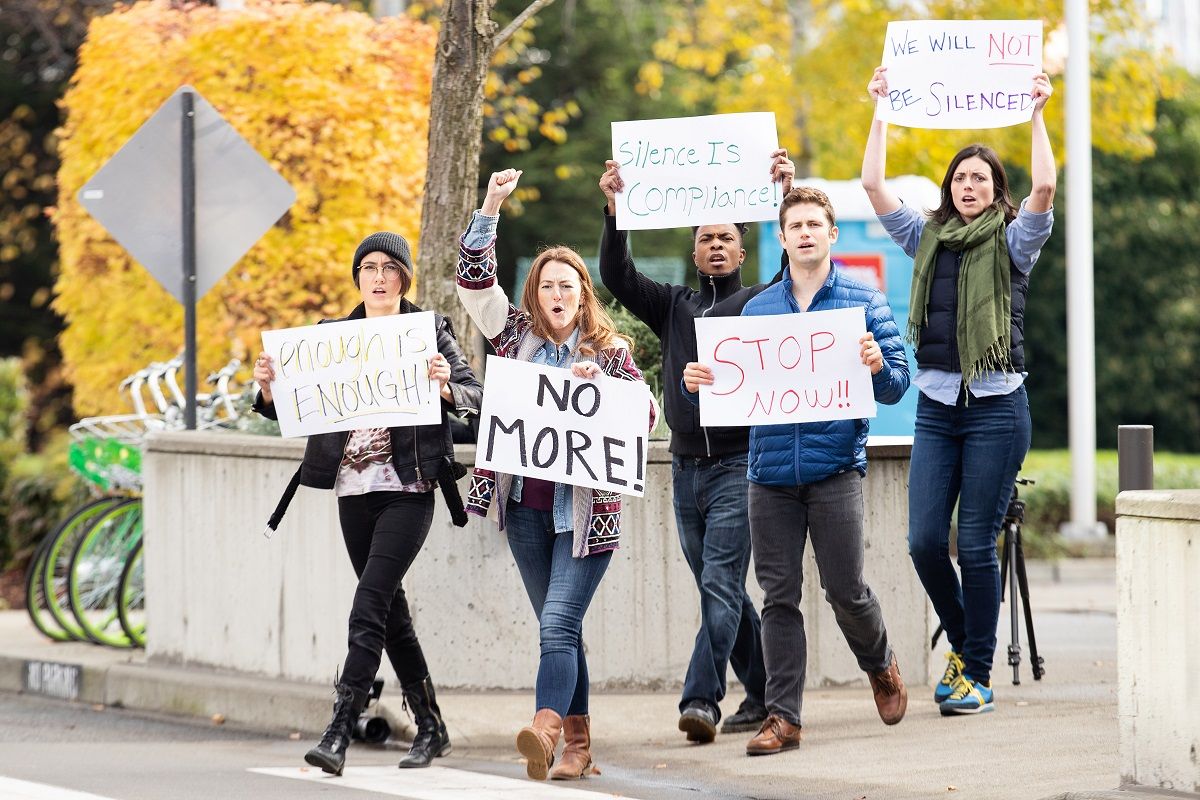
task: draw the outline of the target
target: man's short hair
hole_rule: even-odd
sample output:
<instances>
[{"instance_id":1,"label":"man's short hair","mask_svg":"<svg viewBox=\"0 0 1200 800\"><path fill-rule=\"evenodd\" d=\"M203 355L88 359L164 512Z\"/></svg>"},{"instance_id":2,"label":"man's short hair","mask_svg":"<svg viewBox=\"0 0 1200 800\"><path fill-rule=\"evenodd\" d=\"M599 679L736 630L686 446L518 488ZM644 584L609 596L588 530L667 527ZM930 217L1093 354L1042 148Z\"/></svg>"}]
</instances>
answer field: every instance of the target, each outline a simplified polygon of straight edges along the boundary
<instances>
[{"instance_id":1,"label":"man's short hair","mask_svg":"<svg viewBox=\"0 0 1200 800\"><path fill-rule=\"evenodd\" d=\"M733 225L737 231L740 239L744 239L745 234L748 230L748 223L744 222L739 222L735 223L724 223ZM700 227L710 227L706 225L707 226L691 226L694 241Z\"/></svg>"},{"instance_id":2,"label":"man's short hair","mask_svg":"<svg viewBox=\"0 0 1200 800\"><path fill-rule=\"evenodd\" d=\"M831 227L836 226L835 216L832 204L827 194L821 190L814 187L801 186L792 189L784 198L780 205L779 214L779 222L782 231L784 225L784 221L787 211L792 207L799 204L811 204L819 206L825 211Z\"/></svg>"}]
</instances>

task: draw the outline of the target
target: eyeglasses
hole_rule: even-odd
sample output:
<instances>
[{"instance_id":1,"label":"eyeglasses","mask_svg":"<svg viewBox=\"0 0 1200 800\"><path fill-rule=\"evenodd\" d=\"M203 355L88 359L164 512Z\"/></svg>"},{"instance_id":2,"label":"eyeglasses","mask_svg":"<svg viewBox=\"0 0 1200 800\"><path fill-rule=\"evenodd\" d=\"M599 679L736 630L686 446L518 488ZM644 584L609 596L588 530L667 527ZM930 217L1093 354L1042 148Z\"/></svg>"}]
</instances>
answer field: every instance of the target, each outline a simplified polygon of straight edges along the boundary
<instances>
[{"instance_id":1,"label":"eyeglasses","mask_svg":"<svg viewBox=\"0 0 1200 800\"><path fill-rule=\"evenodd\" d=\"M382 265L383 275L388 279L397 279L403 271L402 266L394 262L388 262ZM372 264L364 264L359 266L359 272L369 280L374 279L379 272L379 267Z\"/></svg>"}]
</instances>

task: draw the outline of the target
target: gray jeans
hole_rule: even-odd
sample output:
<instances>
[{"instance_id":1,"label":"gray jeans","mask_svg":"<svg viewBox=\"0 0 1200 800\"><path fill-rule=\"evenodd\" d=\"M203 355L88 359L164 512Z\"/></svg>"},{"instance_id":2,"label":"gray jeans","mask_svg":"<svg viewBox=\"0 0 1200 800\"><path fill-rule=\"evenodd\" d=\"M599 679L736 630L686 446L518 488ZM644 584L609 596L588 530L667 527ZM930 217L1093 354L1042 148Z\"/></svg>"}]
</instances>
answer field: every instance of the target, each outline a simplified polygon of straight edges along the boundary
<instances>
[{"instance_id":1,"label":"gray jeans","mask_svg":"<svg viewBox=\"0 0 1200 800\"><path fill-rule=\"evenodd\" d=\"M861 670L875 673L889 667L891 655L879 602L863 577L864 558L862 477L853 469L812 484L783 487L749 484L748 503L753 558L757 579L765 595L762 616L763 651L767 675L765 697L768 710L799 726L806 669L806 640L801 609L803 556L806 539L811 538L815 559L828 602Z\"/></svg>"}]
</instances>

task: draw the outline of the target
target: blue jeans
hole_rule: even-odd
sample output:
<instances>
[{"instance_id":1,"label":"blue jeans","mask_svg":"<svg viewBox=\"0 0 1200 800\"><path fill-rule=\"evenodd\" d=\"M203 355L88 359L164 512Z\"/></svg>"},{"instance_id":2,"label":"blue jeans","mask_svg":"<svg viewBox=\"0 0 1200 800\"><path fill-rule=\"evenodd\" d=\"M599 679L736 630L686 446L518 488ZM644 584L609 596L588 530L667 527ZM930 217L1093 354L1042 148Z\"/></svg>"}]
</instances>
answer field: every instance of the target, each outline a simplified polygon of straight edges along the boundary
<instances>
[{"instance_id":1,"label":"blue jeans","mask_svg":"<svg viewBox=\"0 0 1200 800\"><path fill-rule=\"evenodd\" d=\"M553 514L510 503L507 507L506 532L509 545L540 627L540 660L536 684L536 710L550 708L561 716L588 714L589 681L582 635L583 618L612 557L611 551L578 558L571 556L573 532L555 533Z\"/></svg>"},{"instance_id":2,"label":"blue jeans","mask_svg":"<svg viewBox=\"0 0 1200 800\"><path fill-rule=\"evenodd\" d=\"M1000 601L1000 575L995 543L1017 474L1030 445L1031 425L1027 393L1023 385L1011 394L970 399L968 406L961 396L956 406L948 406L919 395L909 480L909 553L953 649L963 655L965 673L977 681L989 681L995 647ZM957 501L957 548L961 582L949 558L949 524Z\"/></svg>"},{"instance_id":3,"label":"blue jeans","mask_svg":"<svg viewBox=\"0 0 1200 800\"><path fill-rule=\"evenodd\" d=\"M746 453L717 458L673 457L674 512L682 550L700 591L701 622L684 682L680 710L696 699L706 702L720 715L719 702L725 697L727 665L731 664L746 690L748 702L763 708L766 676L763 658L760 619L745 588L751 550L747 503Z\"/></svg>"}]
</instances>

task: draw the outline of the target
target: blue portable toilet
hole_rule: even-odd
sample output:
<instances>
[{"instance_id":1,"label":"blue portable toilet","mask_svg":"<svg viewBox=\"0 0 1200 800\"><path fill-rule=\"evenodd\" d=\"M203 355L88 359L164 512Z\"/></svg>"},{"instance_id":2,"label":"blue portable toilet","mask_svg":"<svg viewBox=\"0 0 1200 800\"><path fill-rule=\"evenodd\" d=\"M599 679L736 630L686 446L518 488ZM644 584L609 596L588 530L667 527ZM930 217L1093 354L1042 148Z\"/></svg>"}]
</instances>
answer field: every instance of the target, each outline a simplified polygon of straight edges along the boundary
<instances>
[{"instance_id":1,"label":"blue portable toilet","mask_svg":"<svg viewBox=\"0 0 1200 800\"><path fill-rule=\"evenodd\" d=\"M812 186L826 192L832 202L839 229L839 238L832 250L832 259L855 280L875 286L885 293L902 334L907 327L912 270L912 261L890 238L879 223L859 180L835 181L810 178L796 180L795 185ZM878 416L870 421L871 436L912 436L914 432L917 390L911 387L897 405L878 405ZM935 209L941 200L938 184L922 176L901 176L888 181L889 188L908 205L923 210ZM760 278L768 281L783 254L778 238L778 222L758 223ZM916 365L911 346L905 345L912 375L916 373Z\"/></svg>"}]
</instances>

